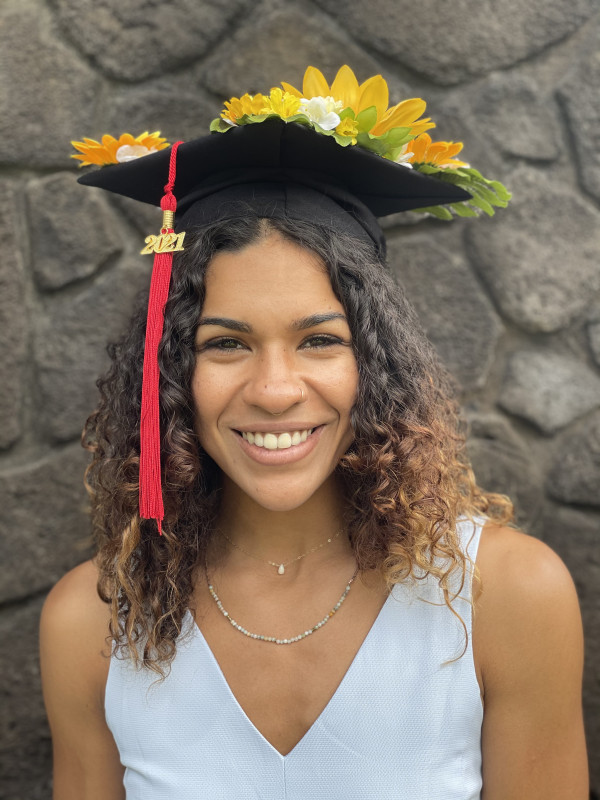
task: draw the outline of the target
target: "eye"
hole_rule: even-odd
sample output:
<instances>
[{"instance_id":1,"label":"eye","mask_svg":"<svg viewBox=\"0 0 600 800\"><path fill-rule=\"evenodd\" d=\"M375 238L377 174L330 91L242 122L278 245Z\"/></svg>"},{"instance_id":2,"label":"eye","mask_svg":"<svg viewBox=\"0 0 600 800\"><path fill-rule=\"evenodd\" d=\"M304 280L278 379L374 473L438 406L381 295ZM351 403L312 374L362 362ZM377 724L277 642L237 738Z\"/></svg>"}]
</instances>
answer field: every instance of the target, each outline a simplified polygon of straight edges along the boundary
<instances>
[{"instance_id":1,"label":"eye","mask_svg":"<svg viewBox=\"0 0 600 800\"><path fill-rule=\"evenodd\" d=\"M229 351L236 350L243 347L242 343L235 339L230 337L220 337L222 338L213 339L208 341L202 345L200 345L195 348L197 352L202 352L210 349L219 351Z\"/></svg>"},{"instance_id":2,"label":"eye","mask_svg":"<svg viewBox=\"0 0 600 800\"><path fill-rule=\"evenodd\" d=\"M314 334L306 339L302 344L303 347L312 348L323 348L335 345L346 344L343 340L335 336L327 334Z\"/></svg>"}]
</instances>

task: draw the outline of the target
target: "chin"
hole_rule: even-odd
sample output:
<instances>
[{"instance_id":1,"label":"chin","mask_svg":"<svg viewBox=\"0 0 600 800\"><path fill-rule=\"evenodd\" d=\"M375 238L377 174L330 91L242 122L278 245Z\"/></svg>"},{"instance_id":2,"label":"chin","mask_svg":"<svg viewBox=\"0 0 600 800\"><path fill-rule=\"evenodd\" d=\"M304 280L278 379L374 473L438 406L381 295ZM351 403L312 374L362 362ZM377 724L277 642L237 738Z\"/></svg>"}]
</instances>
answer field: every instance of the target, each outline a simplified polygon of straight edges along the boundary
<instances>
[{"instance_id":1,"label":"chin","mask_svg":"<svg viewBox=\"0 0 600 800\"><path fill-rule=\"evenodd\" d=\"M291 482L288 476L281 476L281 481L270 479L267 485L244 485L244 482L237 483L230 478L225 480L226 493L230 495L235 502L245 502L249 501L269 511L281 513L294 511L308 502L317 494L328 489L330 482L335 480L333 474L324 477L322 482L316 484L312 482L308 486L305 481Z\"/></svg>"}]
</instances>

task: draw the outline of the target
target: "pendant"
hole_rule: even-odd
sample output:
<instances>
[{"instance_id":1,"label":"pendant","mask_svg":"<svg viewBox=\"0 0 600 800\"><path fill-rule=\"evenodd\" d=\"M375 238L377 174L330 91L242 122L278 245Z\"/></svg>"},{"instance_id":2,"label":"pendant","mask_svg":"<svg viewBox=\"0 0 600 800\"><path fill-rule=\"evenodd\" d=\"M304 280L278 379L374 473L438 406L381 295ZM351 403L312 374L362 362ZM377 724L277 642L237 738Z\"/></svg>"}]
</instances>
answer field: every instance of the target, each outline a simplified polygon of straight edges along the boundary
<instances>
[{"instance_id":1,"label":"pendant","mask_svg":"<svg viewBox=\"0 0 600 800\"><path fill-rule=\"evenodd\" d=\"M279 575L283 575L285 573L285 569L284 564L280 564L277 571Z\"/></svg>"}]
</instances>

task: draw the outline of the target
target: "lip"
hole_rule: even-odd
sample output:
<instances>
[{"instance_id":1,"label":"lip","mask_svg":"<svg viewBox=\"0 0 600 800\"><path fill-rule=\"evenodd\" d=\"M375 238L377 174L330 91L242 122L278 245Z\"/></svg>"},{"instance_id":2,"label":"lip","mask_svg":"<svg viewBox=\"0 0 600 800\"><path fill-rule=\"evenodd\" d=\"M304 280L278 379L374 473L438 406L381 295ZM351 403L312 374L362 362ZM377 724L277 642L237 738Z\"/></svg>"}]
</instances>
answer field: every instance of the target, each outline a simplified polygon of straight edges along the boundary
<instances>
[{"instance_id":1,"label":"lip","mask_svg":"<svg viewBox=\"0 0 600 800\"><path fill-rule=\"evenodd\" d=\"M288 432L292 433L296 431L310 430L319 427L319 423L299 422L291 420L286 422L282 421L272 422L267 421L263 422L250 423L248 426L244 425L237 426L233 429L238 432L283 433Z\"/></svg>"},{"instance_id":2,"label":"lip","mask_svg":"<svg viewBox=\"0 0 600 800\"><path fill-rule=\"evenodd\" d=\"M262 432L289 432L295 430L305 430L314 427L313 433L309 435L306 441L289 448L270 450L251 444L240 435L236 428L234 435L244 453L255 462L265 465L276 466L295 462L301 460L314 450L320 438L325 427L324 425L314 426L298 427L293 423L289 423L287 428L280 423L276 426L272 425L264 428L260 427L255 430ZM253 429L244 429L245 431Z\"/></svg>"}]
</instances>

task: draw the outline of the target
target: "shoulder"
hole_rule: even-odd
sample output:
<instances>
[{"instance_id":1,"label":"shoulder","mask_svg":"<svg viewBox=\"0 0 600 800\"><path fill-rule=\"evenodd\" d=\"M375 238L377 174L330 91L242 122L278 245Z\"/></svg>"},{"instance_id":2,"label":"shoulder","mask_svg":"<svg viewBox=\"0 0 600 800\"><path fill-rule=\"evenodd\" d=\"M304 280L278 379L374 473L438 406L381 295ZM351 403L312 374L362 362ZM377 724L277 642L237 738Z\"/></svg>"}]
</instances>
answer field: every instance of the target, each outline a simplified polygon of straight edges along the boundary
<instances>
[{"instance_id":1,"label":"shoulder","mask_svg":"<svg viewBox=\"0 0 600 800\"><path fill-rule=\"evenodd\" d=\"M54 771L54 796L64 798L103 797L124 798L123 771L117 747L104 716L104 697L110 662L111 649L109 635L110 607L100 599L97 589L98 572L93 562L89 561L68 572L50 592L43 607L40 628L40 648L42 683L46 710L52 734Z\"/></svg>"},{"instance_id":2,"label":"shoulder","mask_svg":"<svg viewBox=\"0 0 600 800\"><path fill-rule=\"evenodd\" d=\"M70 631L76 631L80 634L90 627L107 626L110 614L108 605L102 601L97 591L98 571L93 561L89 560L83 563L66 573L50 591L45 601L42 612L42 626L49 628L58 633L63 628Z\"/></svg>"},{"instance_id":3,"label":"shoulder","mask_svg":"<svg viewBox=\"0 0 600 800\"><path fill-rule=\"evenodd\" d=\"M47 680L60 679L59 673L72 677L83 667L90 681L86 686L92 690L101 689L108 670L110 608L100 598L97 591L98 570L92 561L87 561L70 571L55 585L46 598L42 611L40 625L40 639L42 666Z\"/></svg>"},{"instance_id":4,"label":"shoulder","mask_svg":"<svg viewBox=\"0 0 600 800\"><path fill-rule=\"evenodd\" d=\"M542 541L515 529L488 523L483 527L476 561L481 580L480 595L482 599L487 595L490 603L501 602L504 606L518 604L525 600L531 603L562 600L576 598L574 584L569 572L560 557Z\"/></svg>"},{"instance_id":5,"label":"shoulder","mask_svg":"<svg viewBox=\"0 0 600 800\"><path fill-rule=\"evenodd\" d=\"M514 681L517 673L522 674L528 667L543 668L543 660L563 647L570 647L574 662L573 667L577 671L582 649L581 622L577 594L572 577L560 557L542 541L516 530L487 523L483 529L476 562L480 581L474 592L474 643L479 654L484 683L495 686Z\"/></svg>"},{"instance_id":6,"label":"shoulder","mask_svg":"<svg viewBox=\"0 0 600 800\"><path fill-rule=\"evenodd\" d=\"M484 717L482 732L483 780L486 798L540 798L587 797L587 771L581 700L583 661L583 635L577 595L572 578L559 556L541 541L513 529L487 524L483 530L477 560L481 580L480 591L474 593L473 646L476 667L483 695Z\"/></svg>"}]
</instances>

